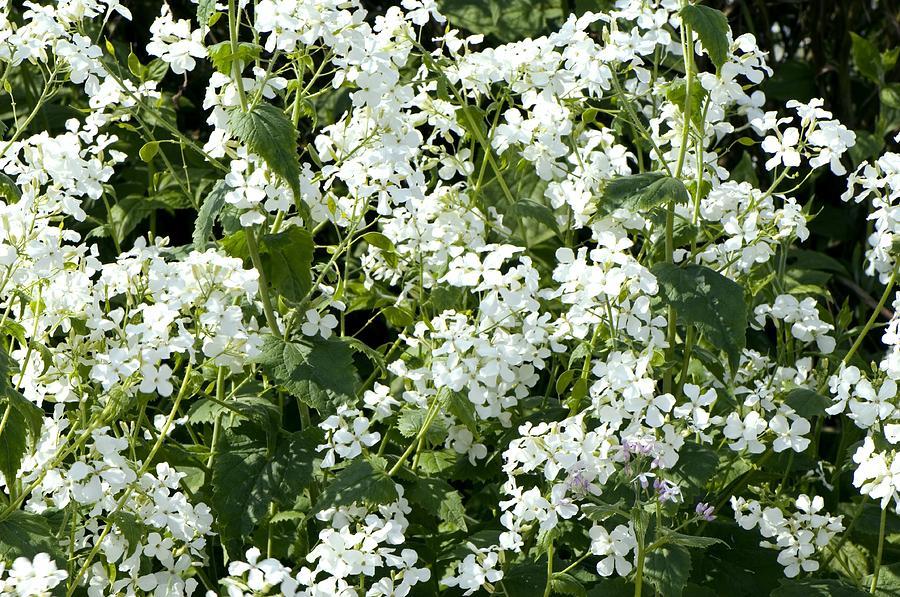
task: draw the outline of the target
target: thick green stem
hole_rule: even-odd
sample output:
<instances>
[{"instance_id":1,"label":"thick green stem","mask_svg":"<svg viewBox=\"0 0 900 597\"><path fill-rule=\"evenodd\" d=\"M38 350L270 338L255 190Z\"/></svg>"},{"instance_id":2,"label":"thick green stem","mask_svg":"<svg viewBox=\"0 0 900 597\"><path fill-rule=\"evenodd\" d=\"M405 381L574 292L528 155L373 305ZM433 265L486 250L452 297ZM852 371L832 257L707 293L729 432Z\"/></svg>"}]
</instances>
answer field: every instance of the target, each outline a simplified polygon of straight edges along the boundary
<instances>
[{"instance_id":1,"label":"thick green stem","mask_svg":"<svg viewBox=\"0 0 900 597\"><path fill-rule=\"evenodd\" d=\"M248 250L252 262L259 275L259 283L260 295L263 305L264 314L268 325L274 334L280 335L280 329L276 319L269 292L267 279L263 269L254 229L248 228L245 232Z\"/></svg>"},{"instance_id":2,"label":"thick green stem","mask_svg":"<svg viewBox=\"0 0 900 597\"><path fill-rule=\"evenodd\" d=\"M545 597L550 597L552 593L553 564L554 550L554 546L552 540L551 540L548 546L547 557L547 578L543 595Z\"/></svg>"},{"instance_id":3,"label":"thick green stem","mask_svg":"<svg viewBox=\"0 0 900 597\"><path fill-rule=\"evenodd\" d=\"M690 137L691 115L691 98L693 79L693 48L691 28L683 22L682 27L684 54L685 78L685 94L681 145L673 178L680 178L683 172L686 155ZM665 259L667 263L674 263L674 234L675 202L674 198L669 201L666 212L665 233ZM669 305L667 311L667 339L668 347L666 351L667 361L672 361L674 354L676 336L677 314L674 306ZM673 377L671 371L667 370L663 382L664 392L671 392L673 388Z\"/></svg>"},{"instance_id":4,"label":"thick green stem","mask_svg":"<svg viewBox=\"0 0 900 597\"><path fill-rule=\"evenodd\" d=\"M641 597L642 593L643 576L643 572L645 557L645 553L643 547L639 546L637 557L637 562L635 574L635 584L634 597Z\"/></svg>"},{"instance_id":5,"label":"thick green stem","mask_svg":"<svg viewBox=\"0 0 900 597\"><path fill-rule=\"evenodd\" d=\"M883 553L887 511L887 504L882 509L881 514L878 544L874 570L869 592L872 594L876 593Z\"/></svg>"}]
</instances>

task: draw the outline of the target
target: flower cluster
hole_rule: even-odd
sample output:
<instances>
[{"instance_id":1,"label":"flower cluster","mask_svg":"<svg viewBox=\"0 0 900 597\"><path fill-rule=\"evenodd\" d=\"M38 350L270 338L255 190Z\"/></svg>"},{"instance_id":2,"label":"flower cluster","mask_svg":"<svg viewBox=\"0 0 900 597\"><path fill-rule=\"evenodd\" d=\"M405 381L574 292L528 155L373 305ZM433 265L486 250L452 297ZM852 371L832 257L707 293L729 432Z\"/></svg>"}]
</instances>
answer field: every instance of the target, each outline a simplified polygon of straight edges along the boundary
<instances>
[{"instance_id":1,"label":"flower cluster","mask_svg":"<svg viewBox=\"0 0 900 597\"><path fill-rule=\"evenodd\" d=\"M833 302L788 269L796 245L809 239L813 211L800 190L808 178L846 175L857 134L834 119L822 99L778 105L759 88L773 72L754 35L732 33L725 15L705 5L675 0L617 0L604 12L567 11L548 32L508 43L462 31L436 0L404 0L370 13L359 0L199 1L194 13L154 1L146 45L131 53L114 35L132 13L116 0L64 0L0 8L0 61L13 115L0 154L0 443L1 525L24 522L48 537L29 551L0 537L0 593L18 595L83 592L89 595L365 596L516 591L535 566L547 575L545 592L605 593L613 583L658 583L667 553L696 586L709 579L685 564L710 545L756 527L790 578L819 570L818 556L844 527L811 488L836 489L847 466L821 439L848 420L867 435L853 457L853 486L900 513L899 440L900 292L881 339L886 354L871 368L859 353L874 318L844 347L858 312L831 313ZM896 282L897 153L854 167L844 199L872 203L867 272L888 285L880 310ZM197 212L189 244L179 225L185 212ZM21 118L20 79L34 111ZM730 502L737 525L719 510Z\"/></svg>"},{"instance_id":2,"label":"flower cluster","mask_svg":"<svg viewBox=\"0 0 900 597\"><path fill-rule=\"evenodd\" d=\"M732 504L737 522L743 529L748 530L758 527L765 540L761 542L761 546L779 550L778 561L785 568L785 576L795 578L801 571L810 572L818 570L819 562L815 559L815 555L826 548L836 534L844 530L841 516L834 517L823 511L825 501L819 496L810 497L802 493L794 503L796 510L787 517L784 511L776 507L762 507L758 501L736 497L732 497Z\"/></svg>"}]
</instances>

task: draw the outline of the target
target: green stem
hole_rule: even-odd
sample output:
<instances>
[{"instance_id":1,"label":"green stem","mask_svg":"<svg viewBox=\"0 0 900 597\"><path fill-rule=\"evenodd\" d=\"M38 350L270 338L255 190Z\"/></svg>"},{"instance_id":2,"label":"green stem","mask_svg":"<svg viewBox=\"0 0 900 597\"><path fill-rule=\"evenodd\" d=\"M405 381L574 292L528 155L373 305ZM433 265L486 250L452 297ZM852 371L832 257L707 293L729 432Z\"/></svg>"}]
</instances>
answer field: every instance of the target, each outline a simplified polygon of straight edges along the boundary
<instances>
[{"instance_id":1,"label":"green stem","mask_svg":"<svg viewBox=\"0 0 900 597\"><path fill-rule=\"evenodd\" d=\"M416 437L410 443L407 448L392 468L387 473L388 476L392 476L398 472L411 453L417 448L429 429L433 421L441 410L441 406L443 399L439 394L436 398L423 423L422 427Z\"/></svg>"},{"instance_id":2,"label":"green stem","mask_svg":"<svg viewBox=\"0 0 900 597\"><path fill-rule=\"evenodd\" d=\"M690 27L682 21L686 91L684 106L682 138L674 178L680 178L683 172L687 149L690 138L691 114L691 98L693 78L693 53L692 32ZM674 232L675 202L673 198L668 204L666 212L665 231L665 259L667 263L674 264ZM667 339L666 360L671 361L674 355L676 335L677 315L674 306L669 305L667 311ZM663 382L664 392L672 392L672 371L667 370Z\"/></svg>"},{"instance_id":3,"label":"green stem","mask_svg":"<svg viewBox=\"0 0 900 597\"><path fill-rule=\"evenodd\" d=\"M280 335L280 331L269 294L267 279L263 269L254 229L249 227L245 232L248 250L252 262L259 275L259 283L260 295L263 305L264 314L268 325L274 334Z\"/></svg>"},{"instance_id":4,"label":"green stem","mask_svg":"<svg viewBox=\"0 0 900 597\"><path fill-rule=\"evenodd\" d=\"M139 480L149 469L155 456L163 444L178 413L178 407L185 396L188 388L193 365L189 363L185 370L183 380L168 417L148 455L137 474ZM115 525L108 523L88 554L86 559L73 579L66 593L66 597L71 597L77 589L81 579L87 571L103 544L105 538ZM120 510L134 491L135 485L130 485L116 503L115 508L107 515L107 520Z\"/></svg>"},{"instance_id":5,"label":"green stem","mask_svg":"<svg viewBox=\"0 0 900 597\"><path fill-rule=\"evenodd\" d=\"M547 558L547 578L543 595L543 597L550 597L552 592L553 563L554 549L552 539L548 545Z\"/></svg>"},{"instance_id":6,"label":"green stem","mask_svg":"<svg viewBox=\"0 0 900 597\"><path fill-rule=\"evenodd\" d=\"M643 572L645 557L645 553L642 545L639 545L636 570L635 575L635 584L634 597L641 597L642 593L643 576Z\"/></svg>"},{"instance_id":7,"label":"green stem","mask_svg":"<svg viewBox=\"0 0 900 597\"><path fill-rule=\"evenodd\" d=\"M864 339L875 323L889 297L897 278L897 269L895 268L880 299L871 316L867 322L854 343L842 360L842 364L847 364L860 347Z\"/></svg>"},{"instance_id":8,"label":"green stem","mask_svg":"<svg viewBox=\"0 0 900 597\"><path fill-rule=\"evenodd\" d=\"M883 553L887 511L887 504L882 509L881 513L878 545L874 571L869 593L871 594L875 594L877 587Z\"/></svg>"}]
</instances>

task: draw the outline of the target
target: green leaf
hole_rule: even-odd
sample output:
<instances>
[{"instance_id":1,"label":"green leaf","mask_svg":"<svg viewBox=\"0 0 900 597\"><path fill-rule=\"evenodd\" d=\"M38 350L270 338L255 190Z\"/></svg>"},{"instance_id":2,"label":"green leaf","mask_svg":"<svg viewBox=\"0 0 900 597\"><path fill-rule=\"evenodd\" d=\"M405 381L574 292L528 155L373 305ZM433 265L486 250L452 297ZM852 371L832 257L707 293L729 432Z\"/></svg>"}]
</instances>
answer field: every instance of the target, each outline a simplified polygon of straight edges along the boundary
<instances>
[{"instance_id":1,"label":"green leaf","mask_svg":"<svg viewBox=\"0 0 900 597\"><path fill-rule=\"evenodd\" d=\"M872 81L876 84L880 84L884 76L884 72L881 57L875 45L867 39L853 32L850 32L852 44L852 54L854 63L861 74Z\"/></svg>"},{"instance_id":2,"label":"green leaf","mask_svg":"<svg viewBox=\"0 0 900 597\"><path fill-rule=\"evenodd\" d=\"M781 581L781 585L771 592L771 597L862 597L869 594L860 589L837 580L825 579L786 579Z\"/></svg>"},{"instance_id":3,"label":"green leaf","mask_svg":"<svg viewBox=\"0 0 900 597\"><path fill-rule=\"evenodd\" d=\"M551 587L554 594L571 595L575 597L586 597L587 593L583 584L576 578L572 575L567 573L558 572L553 574L551 581Z\"/></svg>"},{"instance_id":4,"label":"green leaf","mask_svg":"<svg viewBox=\"0 0 900 597\"><path fill-rule=\"evenodd\" d=\"M26 419L8 400L4 406L0 406L0 416L6 417L5 424L0 435L0 470L9 486L13 483L20 468L28 447L27 442Z\"/></svg>"},{"instance_id":5,"label":"green leaf","mask_svg":"<svg viewBox=\"0 0 900 597\"><path fill-rule=\"evenodd\" d=\"M0 561L11 561L18 557L26 557L30 559L39 553L45 552L51 555L61 569L65 570L65 561L60 548L60 541L55 538L47 519L43 516L28 512L16 510L0 521Z\"/></svg>"},{"instance_id":6,"label":"green leaf","mask_svg":"<svg viewBox=\"0 0 900 597\"><path fill-rule=\"evenodd\" d=\"M338 339L309 338L299 342L287 341L276 335L267 335L259 356L255 359L278 384L313 408L322 411L341 402L348 401L354 396L358 379L352 357L352 352L348 344Z\"/></svg>"},{"instance_id":7,"label":"green leaf","mask_svg":"<svg viewBox=\"0 0 900 597\"><path fill-rule=\"evenodd\" d=\"M900 593L900 564L897 563L880 567L878 582L876 590L874 594L877 597L897 597ZM862 578L863 580L863 586L871 586L873 574L864 574ZM865 554L859 548L855 548L862 554ZM862 558L862 563L866 562L866 558Z\"/></svg>"},{"instance_id":8,"label":"green leaf","mask_svg":"<svg viewBox=\"0 0 900 597\"><path fill-rule=\"evenodd\" d=\"M424 451L420 453L419 462L419 469L426 474L440 474L452 467L455 463L457 459L456 454L446 450L441 450L437 451Z\"/></svg>"},{"instance_id":9,"label":"green leaf","mask_svg":"<svg viewBox=\"0 0 900 597\"><path fill-rule=\"evenodd\" d=\"M216 0L199 0L197 8L197 19L202 28L209 25L210 19L215 12Z\"/></svg>"},{"instance_id":10,"label":"green leaf","mask_svg":"<svg viewBox=\"0 0 900 597\"><path fill-rule=\"evenodd\" d=\"M688 535L676 532L672 532L665 535L667 542L673 544L691 548L706 548L716 544L728 545L723 540L712 537Z\"/></svg>"},{"instance_id":11,"label":"green leaf","mask_svg":"<svg viewBox=\"0 0 900 597\"><path fill-rule=\"evenodd\" d=\"M261 52L262 48L257 44L246 42L240 42L235 50L230 41L223 41L208 47L208 56L215 69L228 76L232 76L233 63L238 60L242 67L258 58Z\"/></svg>"},{"instance_id":12,"label":"green leaf","mask_svg":"<svg viewBox=\"0 0 900 597\"><path fill-rule=\"evenodd\" d=\"M785 399L785 403L796 411L798 415L807 419L825 415L825 409L832 403L829 399L814 391L806 388L795 388L789 392Z\"/></svg>"},{"instance_id":13,"label":"green leaf","mask_svg":"<svg viewBox=\"0 0 900 597\"><path fill-rule=\"evenodd\" d=\"M683 21L691 27L698 36L712 63L719 69L724 65L727 60L729 48L728 37L729 29L727 17L720 11L706 6L688 4L681 9L680 14Z\"/></svg>"},{"instance_id":14,"label":"green leaf","mask_svg":"<svg viewBox=\"0 0 900 597\"><path fill-rule=\"evenodd\" d=\"M219 180L205 197L200 208L194 227L192 238L194 246L199 250L205 248L207 242L212 233L215 221L225 204L225 196L229 190L224 180Z\"/></svg>"},{"instance_id":15,"label":"green leaf","mask_svg":"<svg viewBox=\"0 0 900 597\"><path fill-rule=\"evenodd\" d=\"M509 213L516 216L531 219L543 225L557 234L561 233L553 210L547 206L531 199L519 199L512 207Z\"/></svg>"},{"instance_id":16,"label":"green leaf","mask_svg":"<svg viewBox=\"0 0 900 597\"><path fill-rule=\"evenodd\" d=\"M691 120L699 129L703 127L703 114L702 109L703 103L707 96L707 91L700 85L692 85L691 90ZM666 97L677 106L683 113L686 109L687 85L683 79L679 79L673 83L666 91Z\"/></svg>"},{"instance_id":17,"label":"green leaf","mask_svg":"<svg viewBox=\"0 0 900 597\"><path fill-rule=\"evenodd\" d=\"M465 509L463 505L461 495L447 482L439 478L427 477L429 478L418 478L409 490L408 498L411 503L422 508L426 512L445 523L447 531L467 531L467 526L465 520Z\"/></svg>"},{"instance_id":18,"label":"green leaf","mask_svg":"<svg viewBox=\"0 0 900 597\"><path fill-rule=\"evenodd\" d=\"M693 496L702 494L706 489L706 485L716 472L719 459L715 449L688 440L679 451L679 460L673 469L673 473L682 491Z\"/></svg>"},{"instance_id":19,"label":"green leaf","mask_svg":"<svg viewBox=\"0 0 900 597\"><path fill-rule=\"evenodd\" d=\"M476 2L469 0L438 0L438 7L454 26L476 33L493 36L502 42L509 42L537 36L546 31L549 22L564 18L560 0L483 0Z\"/></svg>"},{"instance_id":20,"label":"green leaf","mask_svg":"<svg viewBox=\"0 0 900 597\"><path fill-rule=\"evenodd\" d=\"M524 563L517 565L511 566L509 570L505 573L501 582L505 590L505 594L510 596L541 595L546 586L547 578L547 567L545 563Z\"/></svg>"},{"instance_id":21,"label":"green leaf","mask_svg":"<svg viewBox=\"0 0 900 597\"><path fill-rule=\"evenodd\" d=\"M264 431L256 426L246 424L234 429L224 429L215 447L216 451L212 474L211 505L215 511L223 542L231 555L238 554L245 539L265 516L270 503L274 502L289 508L311 481L314 469L313 464L317 456L316 447L322 439L321 432L315 427L300 433L280 433L274 437L274 447Z\"/></svg>"},{"instance_id":22,"label":"green leaf","mask_svg":"<svg viewBox=\"0 0 900 597\"><path fill-rule=\"evenodd\" d=\"M5 350L0 352L0 392L0 428L0 470L9 485L15 479L29 446L28 440L30 436L32 446L38 441L43 421L43 411L10 386L8 375L14 366Z\"/></svg>"},{"instance_id":23,"label":"green leaf","mask_svg":"<svg viewBox=\"0 0 900 597\"><path fill-rule=\"evenodd\" d=\"M145 219L158 210L167 209L167 205L159 200L137 195L131 195L119 201L111 207L109 214L109 231L112 237L117 239L120 243Z\"/></svg>"},{"instance_id":24,"label":"green leaf","mask_svg":"<svg viewBox=\"0 0 900 597\"><path fill-rule=\"evenodd\" d=\"M418 408L404 411L398 418L397 428L401 435L406 438L412 438L417 436L422 428L428 416L428 411L424 408ZM442 421L436 418L431 423L425 433L425 440L432 445L440 444L446 436L447 431Z\"/></svg>"},{"instance_id":25,"label":"green leaf","mask_svg":"<svg viewBox=\"0 0 900 597\"><path fill-rule=\"evenodd\" d=\"M299 160L297 152L297 132L293 124L280 109L265 103L258 103L247 112L236 109L232 111L229 117L229 128L233 135L246 145L250 151L262 157L271 170L285 180L292 190L297 201L301 197Z\"/></svg>"},{"instance_id":26,"label":"green leaf","mask_svg":"<svg viewBox=\"0 0 900 597\"><path fill-rule=\"evenodd\" d=\"M390 503L397 500L398 496L394 481L387 474L382 468L373 466L368 460L357 459L338 473L336 477L324 490L310 514L310 516L324 509L341 506L345 506L358 502L373 505Z\"/></svg>"},{"instance_id":27,"label":"green leaf","mask_svg":"<svg viewBox=\"0 0 900 597\"><path fill-rule=\"evenodd\" d=\"M647 554L644 572L646 581L653 585L662 597L680 597L690 575L691 569L691 555L687 548L677 545L665 545Z\"/></svg>"},{"instance_id":28,"label":"green leaf","mask_svg":"<svg viewBox=\"0 0 900 597\"><path fill-rule=\"evenodd\" d=\"M9 388L6 392L7 398L13 409L19 413L23 422L23 427L31 437L32 442L36 443L40 436L44 416L42 410L16 390Z\"/></svg>"},{"instance_id":29,"label":"green leaf","mask_svg":"<svg viewBox=\"0 0 900 597\"><path fill-rule=\"evenodd\" d=\"M107 521L115 526L127 541L128 547L126 556L132 554L137 547L143 545L143 541L146 537L147 531L137 516L130 512L120 510L112 513L108 518Z\"/></svg>"},{"instance_id":30,"label":"green leaf","mask_svg":"<svg viewBox=\"0 0 900 597\"><path fill-rule=\"evenodd\" d=\"M21 197L21 192L14 181L8 176L6 174L0 173L0 196L6 198L9 203L17 202Z\"/></svg>"},{"instance_id":31,"label":"green leaf","mask_svg":"<svg viewBox=\"0 0 900 597\"><path fill-rule=\"evenodd\" d=\"M619 208L624 208L632 210L646 210L665 205L670 201L678 203L686 203L690 200L687 190L681 181L657 172L652 172L614 178L607 184L603 194L600 206L607 212L611 212Z\"/></svg>"},{"instance_id":32,"label":"green leaf","mask_svg":"<svg viewBox=\"0 0 900 597\"><path fill-rule=\"evenodd\" d=\"M447 410L461 423L474 434L477 432L477 423L475 406L462 392L450 392L447 402Z\"/></svg>"},{"instance_id":33,"label":"green leaf","mask_svg":"<svg viewBox=\"0 0 900 597\"><path fill-rule=\"evenodd\" d=\"M194 403L188 413L188 420L192 423L214 423L217 417L224 415L225 419L224 426L229 427L235 426L247 420L264 429L276 429L281 427L281 413L277 406L264 397L252 396L238 396L221 403L208 398L201 398Z\"/></svg>"},{"instance_id":34,"label":"green leaf","mask_svg":"<svg viewBox=\"0 0 900 597\"><path fill-rule=\"evenodd\" d=\"M602 522L611 517L621 512L628 506L621 500L613 504L602 504L594 503L581 506L581 511L591 520L595 522Z\"/></svg>"},{"instance_id":35,"label":"green leaf","mask_svg":"<svg viewBox=\"0 0 900 597\"><path fill-rule=\"evenodd\" d=\"M260 239L260 258L268 280L279 294L290 300L300 301L305 298L312 285L311 267L314 245L310 232L295 225L279 233L262 235Z\"/></svg>"},{"instance_id":36,"label":"green leaf","mask_svg":"<svg viewBox=\"0 0 900 597\"><path fill-rule=\"evenodd\" d=\"M158 153L160 149L160 141L151 141L144 144L139 151L139 156L141 160L147 163L151 162Z\"/></svg>"},{"instance_id":37,"label":"green leaf","mask_svg":"<svg viewBox=\"0 0 900 597\"><path fill-rule=\"evenodd\" d=\"M661 287L659 294L664 303L674 307L679 320L684 324L696 326L713 346L726 352L732 372L737 369L740 355L746 344L747 315L743 289L739 284L705 266L691 265L680 267L670 263L659 263L651 268Z\"/></svg>"},{"instance_id":38,"label":"green leaf","mask_svg":"<svg viewBox=\"0 0 900 597\"><path fill-rule=\"evenodd\" d=\"M880 91L880 99L882 104L890 108L896 109L900 108L900 83L891 83L884 86Z\"/></svg>"}]
</instances>

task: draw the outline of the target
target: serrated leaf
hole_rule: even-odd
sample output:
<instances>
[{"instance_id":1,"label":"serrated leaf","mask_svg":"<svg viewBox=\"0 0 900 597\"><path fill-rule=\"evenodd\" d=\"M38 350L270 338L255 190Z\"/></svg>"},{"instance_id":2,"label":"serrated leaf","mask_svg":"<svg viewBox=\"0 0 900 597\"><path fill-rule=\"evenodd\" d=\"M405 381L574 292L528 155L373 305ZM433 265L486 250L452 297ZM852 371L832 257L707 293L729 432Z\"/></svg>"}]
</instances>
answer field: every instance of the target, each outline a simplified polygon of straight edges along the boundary
<instances>
[{"instance_id":1,"label":"serrated leaf","mask_svg":"<svg viewBox=\"0 0 900 597\"><path fill-rule=\"evenodd\" d=\"M795 388L789 392L785 399L785 403L796 411L798 415L807 419L825 415L825 409L832 403L829 399L813 390L806 388Z\"/></svg>"},{"instance_id":2,"label":"serrated leaf","mask_svg":"<svg viewBox=\"0 0 900 597\"><path fill-rule=\"evenodd\" d=\"M289 300L300 301L305 298L312 285L311 267L314 245L310 232L295 225L279 233L262 235L259 240L260 248L260 258L268 279L277 292Z\"/></svg>"},{"instance_id":3,"label":"serrated leaf","mask_svg":"<svg viewBox=\"0 0 900 597\"><path fill-rule=\"evenodd\" d=\"M235 109L229 116L229 128L232 134L247 146L250 151L262 157L270 169L282 178L291 187L295 198L299 199L301 195L299 179L300 175L299 160L297 152L297 132L293 124L280 109L265 103L258 103L247 112Z\"/></svg>"},{"instance_id":4,"label":"serrated leaf","mask_svg":"<svg viewBox=\"0 0 900 597\"><path fill-rule=\"evenodd\" d=\"M0 471L3 475L8 485L12 485L20 468L28 447L27 440L27 420L8 400L0 403L0 422L5 423L0 434Z\"/></svg>"},{"instance_id":5,"label":"serrated leaf","mask_svg":"<svg viewBox=\"0 0 900 597\"><path fill-rule=\"evenodd\" d=\"M226 428L237 425L243 421L248 420L262 428L271 428L278 429L281 425L281 413L277 406L266 398L255 396L238 396L221 403L208 398L201 398L194 403L188 413L188 420L192 423L212 423L220 416L225 416L226 420L235 419L229 423L225 423Z\"/></svg>"},{"instance_id":6,"label":"serrated leaf","mask_svg":"<svg viewBox=\"0 0 900 597\"><path fill-rule=\"evenodd\" d=\"M673 473L679 485L685 493L695 495L704 491L708 482L716 472L719 458L715 450L709 447L688 440L679 451L679 460L673 469Z\"/></svg>"},{"instance_id":7,"label":"serrated leaf","mask_svg":"<svg viewBox=\"0 0 900 597\"><path fill-rule=\"evenodd\" d=\"M670 263L659 263L651 269L661 287L659 294L664 303L674 307L679 320L684 324L696 326L713 346L727 354L732 373L736 370L742 352L746 343L747 315L743 289L739 284L707 267L696 265L680 267Z\"/></svg>"},{"instance_id":8,"label":"serrated leaf","mask_svg":"<svg viewBox=\"0 0 900 597\"><path fill-rule=\"evenodd\" d=\"M225 196L229 190L224 180L219 180L205 197L200 208L194 227L192 241L195 247L199 250L205 248L207 241L212 233L215 221L225 204Z\"/></svg>"},{"instance_id":9,"label":"serrated leaf","mask_svg":"<svg viewBox=\"0 0 900 597\"><path fill-rule=\"evenodd\" d=\"M314 469L313 464L317 456L316 448L322 439L321 430L312 428L300 433L278 433L274 438L274 444L262 429L245 423L236 429L224 429L217 444L212 474L211 505L215 512L223 542L231 555L240 553L243 541L264 517L271 502L290 507L299 495L310 483Z\"/></svg>"},{"instance_id":10,"label":"serrated leaf","mask_svg":"<svg viewBox=\"0 0 900 597\"><path fill-rule=\"evenodd\" d=\"M451 468L455 463L457 459L457 454L444 450L438 451L424 451L420 453L418 465L420 470L427 474L439 474Z\"/></svg>"},{"instance_id":11,"label":"serrated leaf","mask_svg":"<svg viewBox=\"0 0 900 597\"><path fill-rule=\"evenodd\" d=\"M468 399L466 395L460 392L450 392L446 404L447 410L461 423L474 434L477 432L477 425L476 410L474 404Z\"/></svg>"},{"instance_id":12,"label":"serrated leaf","mask_svg":"<svg viewBox=\"0 0 900 597\"><path fill-rule=\"evenodd\" d=\"M646 210L668 204L671 200L677 203L687 203L689 199L687 190L681 181L657 172L651 172L613 178L607 183L599 206L606 212L611 212L619 208L625 208L631 210Z\"/></svg>"},{"instance_id":13,"label":"serrated leaf","mask_svg":"<svg viewBox=\"0 0 900 597\"><path fill-rule=\"evenodd\" d=\"M394 482L382 468L374 467L368 460L357 459L338 473L334 480L327 486L317 501L315 506L310 513L310 517L323 509L349 505L355 502L366 503L372 505L391 503L399 497Z\"/></svg>"},{"instance_id":14,"label":"serrated leaf","mask_svg":"<svg viewBox=\"0 0 900 597\"><path fill-rule=\"evenodd\" d=\"M575 597L586 597L587 593L583 584L571 574L558 572L553 574L551 581L551 586L553 593L558 594L571 595Z\"/></svg>"},{"instance_id":15,"label":"serrated leaf","mask_svg":"<svg viewBox=\"0 0 900 597\"><path fill-rule=\"evenodd\" d=\"M837 580L825 579L786 579L781 581L781 585L771 592L771 597L862 597L869 594L867 592Z\"/></svg>"},{"instance_id":16,"label":"serrated leaf","mask_svg":"<svg viewBox=\"0 0 900 597\"><path fill-rule=\"evenodd\" d=\"M543 563L525 563L517 565L511 566L504 575L501 581L507 595L518 595L542 594L547 582L547 566Z\"/></svg>"},{"instance_id":17,"label":"serrated leaf","mask_svg":"<svg viewBox=\"0 0 900 597\"><path fill-rule=\"evenodd\" d=\"M677 545L665 545L647 554L645 562L644 575L646 581L655 587L659 594L663 597L680 597L691 573L691 555L687 548Z\"/></svg>"},{"instance_id":18,"label":"serrated leaf","mask_svg":"<svg viewBox=\"0 0 900 597\"><path fill-rule=\"evenodd\" d=\"M428 414L427 409L421 408L403 411L398 418L397 424L397 428L401 435L407 438L412 438L417 436L422 428L427 418ZM442 421L434 417L425 434L425 440L429 443L433 445L441 443L446 436L447 431Z\"/></svg>"},{"instance_id":19,"label":"serrated leaf","mask_svg":"<svg viewBox=\"0 0 900 597\"><path fill-rule=\"evenodd\" d=\"M255 359L273 379L290 393L320 411L327 410L338 403L350 400L354 395L358 380L350 346L338 339L309 338L299 342L287 341L276 335L267 335L260 353Z\"/></svg>"},{"instance_id":20,"label":"serrated leaf","mask_svg":"<svg viewBox=\"0 0 900 597\"><path fill-rule=\"evenodd\" d=\"M707 92L700 84L691 86L691 111L690 116L692 121L698 129L703 127L703 116L702 109L703 103L707 96ZM686 110L687 88L687 84L683 79L679 79L671 84L666 91L666 97L673 103L683 112Z\"/></svg>"},{"instance_id":21,"label":"serrated leaf","mask_svg":"<svg viewBox=\"0 0 900 597\"><path fill-rule=\"evenodd\" d=\"M142 545L147 534L146 530L137 516L130 512L121 510L112 513L108 518L108 522L114 525L119 531L125 539L128 545L126 556L132 554L137 547Z\"/></svg>"},{"instance_id":22,"label":"serrated leaf","mask_svg":"<svg viewBox=\"0 0 900 597\"><path fill-rule=\"evenodd\" d=\"M261 46L257 44L246 42L240 42L235 49L229 41L225 41L212 45L207 48L208 56L214 67L218 71L230 77L233 75L232 71L234 62L239 61L243 67L258 58L262 50Z\"/></svg>"},{"instance_id":23,"label":"serrated leaf","mask_svg":"<svg viewBox=\"0 0 900 597\"><path fill-rule=\"evenodd\" d=\"M724 65L727 60L729 48L728 37L729 29L727 17L720 11L707 6L688 4L681 9L680 15L683 21L689 25L698 36L712 63L719 69Z\"/></svg>"},{"instance_id":24,"label":"serrated leaf","mask_svg":"<svg viewBox=\"0 0 900 597\"><path fill-rule=\"evenodd\" d=\"M0 521L0 561L12 561L18 557L32 558L39 553L45 552L50 554L57 563L60 568L65 569L65 562L60 547L60 542L54 536L48 521L44 516L20 510L16 510Z\"/></svg>"},{"instance_id":25,"label":"serrated leaf","mask_svg":"<svg viewBox=\"0 0 900 597\"><path fill-rule=\"evenodd\" d=\"M465 512L461 495L448 483L442 479L430 477L417 479L409 491L408 498L410 502L421 507L428 513L445 523L448 531L466 531Z\"/></svg>"},{"instance_id":26,"label":"serrated leaf","mask_svg":"<svg viewBox=\"0 0 900 597\"><path fill-rule=\"evenodd\" d=\"M557 234L560 234L560 230L554 214L553 210L547 206L530 199L520 199L512 206L511 213L520 217L529 218L542 224Z\"/></svg>"}]
</instances>

